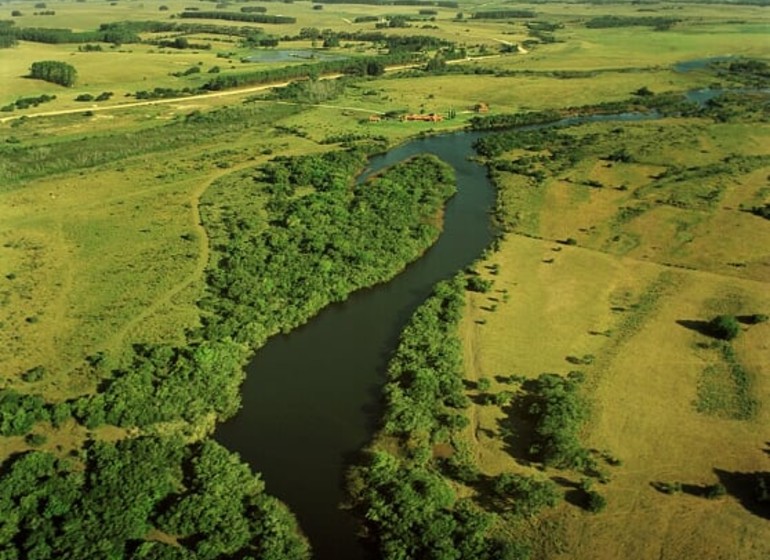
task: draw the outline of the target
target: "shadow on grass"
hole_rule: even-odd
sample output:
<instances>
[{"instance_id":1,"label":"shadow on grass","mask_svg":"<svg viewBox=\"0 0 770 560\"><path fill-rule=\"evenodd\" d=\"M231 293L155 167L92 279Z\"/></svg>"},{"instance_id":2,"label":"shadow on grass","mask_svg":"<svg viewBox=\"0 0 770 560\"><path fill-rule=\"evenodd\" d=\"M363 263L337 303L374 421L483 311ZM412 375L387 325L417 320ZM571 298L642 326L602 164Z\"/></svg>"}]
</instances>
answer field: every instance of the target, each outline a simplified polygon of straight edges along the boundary
<instances>
[{"instance_id":1,"label":"shadow on grass","mask_svg":"<svg viewBox=\"0 0 770 560\"><path fill-rule=\"evenodd\" d=\"M530 450L535 442L535 420L530 412L532 405L536 402L536 398L532 395L534 381L525 381L522 385L522 392L516 394L507 405L502 407L505 417L498 421L499 431L502 435L503 449L520 464L530 466L535 458Z\"/></svg>"},{"instance_id":2,"label":"shadow on grass","mask_svg":"<svg viewBox=\"0 0 770 560\"><path fill-rule=\"evenodd\" d=\"M720 482L726 489L728 494L736 498L743 507L753 514L766 519L770 519L770 472L732 472L719 469L713 469Z\"/></svg>"},{"instance_id":3,"label":"shadow on grass","mask_svg":"<svg viewBox=\"0 0 770 560\"><path fill-rule=\"evenodd\" d=\"M676 320L677 324L688 329L696 332L705 336L712 337L714 336L713 329L708 321L696 320Z\"/></svg>"}]
</instances>

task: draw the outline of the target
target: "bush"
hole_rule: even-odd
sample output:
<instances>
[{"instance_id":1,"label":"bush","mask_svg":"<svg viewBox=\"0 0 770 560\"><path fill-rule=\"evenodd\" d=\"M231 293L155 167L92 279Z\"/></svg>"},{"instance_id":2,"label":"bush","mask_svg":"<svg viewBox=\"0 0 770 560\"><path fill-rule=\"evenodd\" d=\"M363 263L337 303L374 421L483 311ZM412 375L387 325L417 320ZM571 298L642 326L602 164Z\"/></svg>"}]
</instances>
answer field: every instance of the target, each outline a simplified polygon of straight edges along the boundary
<instances>
[{"instance_id":1,"label":"bush","mask_svg":"<svg viewBox=\"0 0 770 560\"><path fill-rule=\"evenodd\" d=\"M768 315L764 314L753 314L745 317L745 323L753 325L763 323L768 321Z\"/></svg>"},{"instance_id":2,"label":"bush","mask_svg":"<svg viewBox=\"0 0 770 560\"><path fill-rule=\"evenodd\" d=\"M738 336L740 332L740 326L736 317L732 315L719 315L711 320L708 325L711 335L722 340L731 340Z\"/></svg>"},{"instance_id":3,"label":"bush","mask_svg":"<svg viewBox=\"0 0 770 560\"><path fill-rule=\"evenodd\" d=\"M479 276L470 276L467 280L466 286L468 290L475 292L483 293L487 293L491 290L493 285L493 281L491 280L484 279Z\"/></svg>"},{"instance_id":4,"label":"bush","mask_svg":"<svg viewBox=\"0 0 770 560\"><path fill-rule=\"evenodd\" d=\"M711 499L716 499L726 495L727 491L725 486L721 483L717 483L706 487L705 494L706 498Z\"/></svg>"},{"instance_id":5,"label":"bush","mask_svg":"<svg viewBox=\"0 0 770 560\"><path fill-rule=\"evenodd\" d=\"M597 492L595 491L590 491L587 493L586 508L587 510L593 513L597 513L605 509L606 505L606 498Z\"/></svg>"},{"instance_id":6,"label":"bush","mask_svg":"<svg viewBox=\"0 0 770 560\"><path fill-rule=\"evenodd\" d=\"M31 446L38 447L46 443L47 439L46 435L35 433L30 433L25 436L25 442Z\"/></svg>"}]
</instances>

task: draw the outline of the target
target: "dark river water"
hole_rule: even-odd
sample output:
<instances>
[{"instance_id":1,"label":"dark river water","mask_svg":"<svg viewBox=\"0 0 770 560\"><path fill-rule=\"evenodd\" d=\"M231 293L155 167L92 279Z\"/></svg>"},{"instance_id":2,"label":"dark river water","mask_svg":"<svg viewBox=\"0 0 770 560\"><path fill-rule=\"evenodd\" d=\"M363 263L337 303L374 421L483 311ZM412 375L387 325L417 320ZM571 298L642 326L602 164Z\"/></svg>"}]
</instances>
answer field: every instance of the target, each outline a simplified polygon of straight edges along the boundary
<instances>
[{"instance_id":1,"label":"dark river water","mask_svg":"<svg viewBox=\"0 0 770 560\"><path fill-rule=\"evenodd\" d=\"M289 504L311 542L315 558L322 560L356 560L370 557L355 536L353 519L337 506L343 499L343 474L348 460L369 441L380 417L380 397L386 363L402 329L416 307L427 297L435 283L452 275L478 258L494 237L489 218L496 194L483 166L468 160L477 133L456 133L415 140L371 160L367 174L419 153L432 153L455 167L458 191L446 207L444 229L436 244L423 256L388 283L354 293L347 301L328 307L304 326L287 335L274 336L258 351L247 369L247 378L242 388L243 408L236 417L220 426L215 435L218 441L237 453L264 477L269 492Z\"/></svg>"},{"instance_id":2,"label":"dark river water","mask_svg":"<svg viewBox=\"0 0 770 560\"><path fill-rule=\"evenodd\" d=\"M274 336L257 353L247 368L247 378L242 388L243 407L236 417L218 427L215 436L220 443L235 451L265 478L268 491L289 505L310 541L316 560L367 560L373 557L356 537L354 519L338 507L344 499L343 475L351 459L371 438L381 412L380 399L385 367L401 330L417 306L427 297L436 282L448 278L478 258L494 237L490 217L496 195L484 167L468 159L473 155L472 143L483 133L461 132L414 140L372 159L365 175L419 153L432 153L455 167L458 191L447 205L443 232L434 247L390 282L352 294L346 302L329 306L304 326L287 335ZM626 113L566 119L548 126L562 126L589 121L633 121L660 118L655 114ZM690 92L689 99L702 104L722 92L713 88ZM703 59L676 69L684 72L700 68L715 59Z\"/></svg>"}]
</instances>

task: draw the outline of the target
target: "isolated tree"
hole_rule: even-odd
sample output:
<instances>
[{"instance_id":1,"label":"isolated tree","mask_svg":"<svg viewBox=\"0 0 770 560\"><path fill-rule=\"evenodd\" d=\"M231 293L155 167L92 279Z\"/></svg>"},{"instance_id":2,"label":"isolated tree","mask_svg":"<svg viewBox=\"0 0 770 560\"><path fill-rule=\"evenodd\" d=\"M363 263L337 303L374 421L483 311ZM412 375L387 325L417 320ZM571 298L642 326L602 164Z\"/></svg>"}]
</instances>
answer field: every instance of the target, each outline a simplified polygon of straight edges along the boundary
<instances>
[{"instance_id":1,"label":"isolated tree","mask_svg":"<svg viewBox=\"0 0 770 560\"><path fill-rule=\"evenodd\" d=\"M709 322L709 332L715 337L724 340L732 340L740 333L740 326L735 316L731 315L718 315Z\"/></svg>"}]
</instances>

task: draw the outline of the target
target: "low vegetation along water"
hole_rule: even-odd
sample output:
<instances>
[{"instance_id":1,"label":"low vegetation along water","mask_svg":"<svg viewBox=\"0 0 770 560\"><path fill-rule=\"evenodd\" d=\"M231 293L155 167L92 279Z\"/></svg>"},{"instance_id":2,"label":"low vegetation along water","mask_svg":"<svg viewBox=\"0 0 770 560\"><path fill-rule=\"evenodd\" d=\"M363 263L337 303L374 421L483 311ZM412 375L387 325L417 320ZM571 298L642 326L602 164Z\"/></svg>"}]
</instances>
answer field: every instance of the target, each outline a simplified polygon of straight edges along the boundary
<instances>
[{"instance_id":1,"label":"low vegetation along water","mask_svg":"<svg viewBox=\"0 0 770 560\"><path fill-rule=\"evenodd\" d=\"M215 439L241 455L254 469L262 473L271 492L289 505L312 543L315 558L323 560L364 559L373 557L355 537L354 519L338 507L344 499L343 479L346 465L371 438L380 416L380 395L386 363L408 318L439 280L448 278L477 259L494 238L490 215L496 194L483 166L471 160L473 144L484 132L462 132L414 140L372 160L362 179L376 171L420 153L431 153L454 166L459 190L446 207L443 232L435 245L420 259L388 283L353 294L347 301L330 306L311 321L288 335L274 336L256 355L247 368L248 376L243 388L243 407L238 415L218 428ZM626 121L659 118L656 114L623 114L583 116L581 120L615 120ZM547 126L561 126L573 124L578 119L565 119Z\"/></svg>"}]
</instances>

